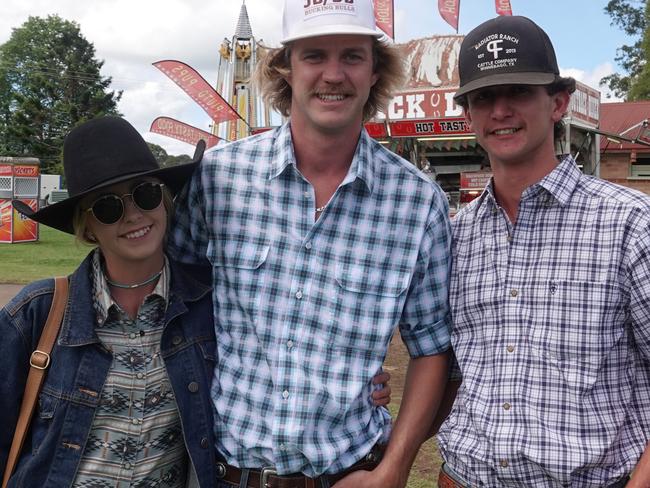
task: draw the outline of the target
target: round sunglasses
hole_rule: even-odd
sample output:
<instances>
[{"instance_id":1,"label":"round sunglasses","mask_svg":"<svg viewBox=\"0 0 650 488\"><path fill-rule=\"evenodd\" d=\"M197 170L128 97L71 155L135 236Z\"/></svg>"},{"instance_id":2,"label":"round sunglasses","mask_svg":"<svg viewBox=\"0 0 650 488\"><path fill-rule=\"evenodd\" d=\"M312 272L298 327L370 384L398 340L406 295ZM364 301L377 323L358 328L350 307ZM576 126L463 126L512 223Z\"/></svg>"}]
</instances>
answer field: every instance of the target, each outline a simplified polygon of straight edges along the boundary
<instances>
[{"instance_id":1,"label":"round sunglasses","mask_svg":"<svg viewBox=\"0 0 650 488\"><path fill-rule=\"evenodd\" d=\"M113 194L105 194L96 199L86 211L91 212L97 221L103 224L108 225L115 224L123 217L125 210L124 198L130 197L137 208L142 211L152 211L159 207L163 199L163 183L147 182L137 184L130 193L121 195Z\"/></svg>"}]
</instances>

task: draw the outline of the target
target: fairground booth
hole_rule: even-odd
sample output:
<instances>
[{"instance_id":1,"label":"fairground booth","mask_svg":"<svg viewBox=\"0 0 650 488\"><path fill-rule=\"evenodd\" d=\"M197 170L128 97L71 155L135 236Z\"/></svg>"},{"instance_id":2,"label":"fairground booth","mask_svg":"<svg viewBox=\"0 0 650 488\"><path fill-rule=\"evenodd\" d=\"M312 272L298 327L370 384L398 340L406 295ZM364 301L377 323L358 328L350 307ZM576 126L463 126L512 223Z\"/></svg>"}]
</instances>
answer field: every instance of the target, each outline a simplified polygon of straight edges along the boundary
<instances>
[{"instance_id":1,"label":"fairground booth","mask_svg":"<svg viewBox=\"0 0 650 488\"><path fill-rule=\"evenodd\" d=\"M26 218L14 210L11 203L13 199L19 199L36 211L38 209L40 182L39 160L35 158L0 157L0 243L30 242L38 240L38 223Z\"/></svg>"}]
</instances>

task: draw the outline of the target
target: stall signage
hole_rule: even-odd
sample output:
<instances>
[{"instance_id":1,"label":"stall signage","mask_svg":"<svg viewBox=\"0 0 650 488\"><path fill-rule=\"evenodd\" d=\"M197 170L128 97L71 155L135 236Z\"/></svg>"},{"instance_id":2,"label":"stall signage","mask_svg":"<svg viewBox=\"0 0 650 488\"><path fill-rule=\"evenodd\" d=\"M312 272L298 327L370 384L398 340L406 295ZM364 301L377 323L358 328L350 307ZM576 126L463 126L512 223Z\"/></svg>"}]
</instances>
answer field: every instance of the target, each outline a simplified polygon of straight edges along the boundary
<instances>
[{"instance_id":1,"label":"stall signage","mask_svg":"<svg viewBox=\"0 0 650 488\"><path fill-rule=\"evenodd\" d=\"M10 165L0 165L0 176L12 176L12 166Z\"/></svg>"},{"instance_id":2,"label":"stall signage","mask_svg":"<svg viewBox=\"0 0 650 488\"><path fill-rule=\"evenodd\" d=\"M388 137L387 129L385 123L378 123L370 122L365 124L365 128L369 135L373 138L379 139Z\"/></svg>"},{"instance_id":3,"label":"stall signage","mask_svg":"<svg viewBox=\"0 0 650 488\"><path fill-rule=\"evenodd\" d=\"M488 171L476 171L472 172L460 172L460 189L481 189L485 188L489 181L492 175L492 173Z\"/></svg>"},{"instance_id":4,"label":"stall signage","mask_svg":"<svg viewBox=\"0 0 650 488\"><path fill-rule=\"evenodd\" d=\"M392 98L388 105L386 112L378 114L378 119L401 120L441 118L450 117L461 117L463 113L462 107L458 106L453 99L456 89L429 89L425 90L404 92L399 93Z\"/></svg>"},{"instance_id":5,"label":"stall signage","mask_svg":"<svg viewBox=\"0 0 650 488\"><path fill-rule=\"evenodd\" d=\"M396 137L413 137L436 136L449 136L470 134L471 132L465 118L458 118L438 119L415 121L398 121L389 123L391 136Z\"/></svg>"},{"instance_id":6,"label":"stall signage","mask_svg":"<svg viewBox=\"0 0 650 488\"><path fill-rule=\"evenodd\" d=\"M21 177L38 177L38 166L22 166L16 165L12 168L14 168L14 176Z\"/></svg>"}]
</instances>

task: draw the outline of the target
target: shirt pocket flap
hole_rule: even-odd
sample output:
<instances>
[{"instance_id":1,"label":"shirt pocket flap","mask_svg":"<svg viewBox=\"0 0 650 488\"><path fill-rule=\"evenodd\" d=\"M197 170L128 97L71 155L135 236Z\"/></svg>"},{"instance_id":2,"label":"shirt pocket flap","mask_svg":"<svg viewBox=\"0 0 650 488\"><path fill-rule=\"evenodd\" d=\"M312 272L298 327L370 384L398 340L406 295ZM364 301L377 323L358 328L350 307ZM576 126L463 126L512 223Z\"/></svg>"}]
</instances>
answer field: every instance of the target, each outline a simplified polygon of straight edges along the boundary
<instances>
[{"instance_id":1,"label":"shirt pocket flap","mask_svg":"<svg viewBox=\"0 0 650 488\"><path fill-rule=\"evenodd\" d=\"M251 242L244 242L232 241L225 244L223 249L223 253L216 257L214 265L218 267L231 267L243 269L257 269L266 261L269 251L271 245Z\"/></svg>"},{"instance_id":2,"label":"shirt pocket flap","mask_svg":"<svg viewBox=\"0 0 650 488\"><path fill-rule=\"evenodd\" d=\"M345 290L358 293L365 293L375 295L393 297L399 296L407 290L411 276L409 272L386 268L379 265L339 264L337 268L335 277L338 284Z\"/></svg>"}]
</instances>

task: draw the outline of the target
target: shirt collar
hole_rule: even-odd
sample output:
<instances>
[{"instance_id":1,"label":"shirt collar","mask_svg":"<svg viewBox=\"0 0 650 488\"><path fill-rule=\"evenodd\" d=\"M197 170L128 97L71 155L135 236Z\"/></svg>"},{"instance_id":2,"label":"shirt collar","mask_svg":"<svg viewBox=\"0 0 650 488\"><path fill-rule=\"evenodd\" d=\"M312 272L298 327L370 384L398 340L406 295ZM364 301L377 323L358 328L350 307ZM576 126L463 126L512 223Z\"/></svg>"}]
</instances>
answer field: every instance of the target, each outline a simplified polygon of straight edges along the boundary
<instances>
[{"instance_id":1,"label":"shirt collar","mask_svg":"<svg viewBox=\"0 0 650 488\"><path fill-rule=\"evenodd\" d=\"M348 173L341 184L342 186L359 178L365 183L371 194L372 192L374 177L374 170L373 163L375 159L373 153L373 142L364 127L361 132L358 144ZM292 166L296 169L296 160L291 135L290 120L276 130L274 138L274 148L270 163L269 180L276 178L285 171L288 166Z\"/></svg>"},{"instance_id":2,"label":"shirt collar","mask_svg":"<svg viewBox=\"0 0 650 488\"><path fill-rule=\"evenodd\" d=\"M118 306L111 296L110 289L104 275L102 262L103 260L100 250L96 249L93 255L91 268L92 270L93 300L97 318L97 323L101 326L106 322L110 310L113 305ZM169 290L169 263L165 255L165 262L162 273L152 293L145 298L156 296L162 298L165 304L168 304Z\"/></svg>"},{"instance_id":3,"label":"shirt collar","mask_svg":"<svg viewBox=\"0 0 650 488\"><path fill-rule=\"evenodd\" d=\"M525 189L521 196L521 200L533 198L544 190L562 206L566 205L578 184L582 173L576 164L571 155L566 155L552 171L538 182ZM486 207L490 208L498 206L495 197L492 177L483 192L478 198L476 210L479 212L485 211Z\"/></svg>"},{"instance_id":4,"label":"shirt collar","mask_svg":"<svg viewBox=\"0 0 650 488\"><path fill-rule=\"evenodd\" d=\"M547 175L536 185L544 189L562 206L568 204L572 195L580 180L582 173L576 164L571 155L566 155L553 171Z\"/></svg>"}]
</instances>

